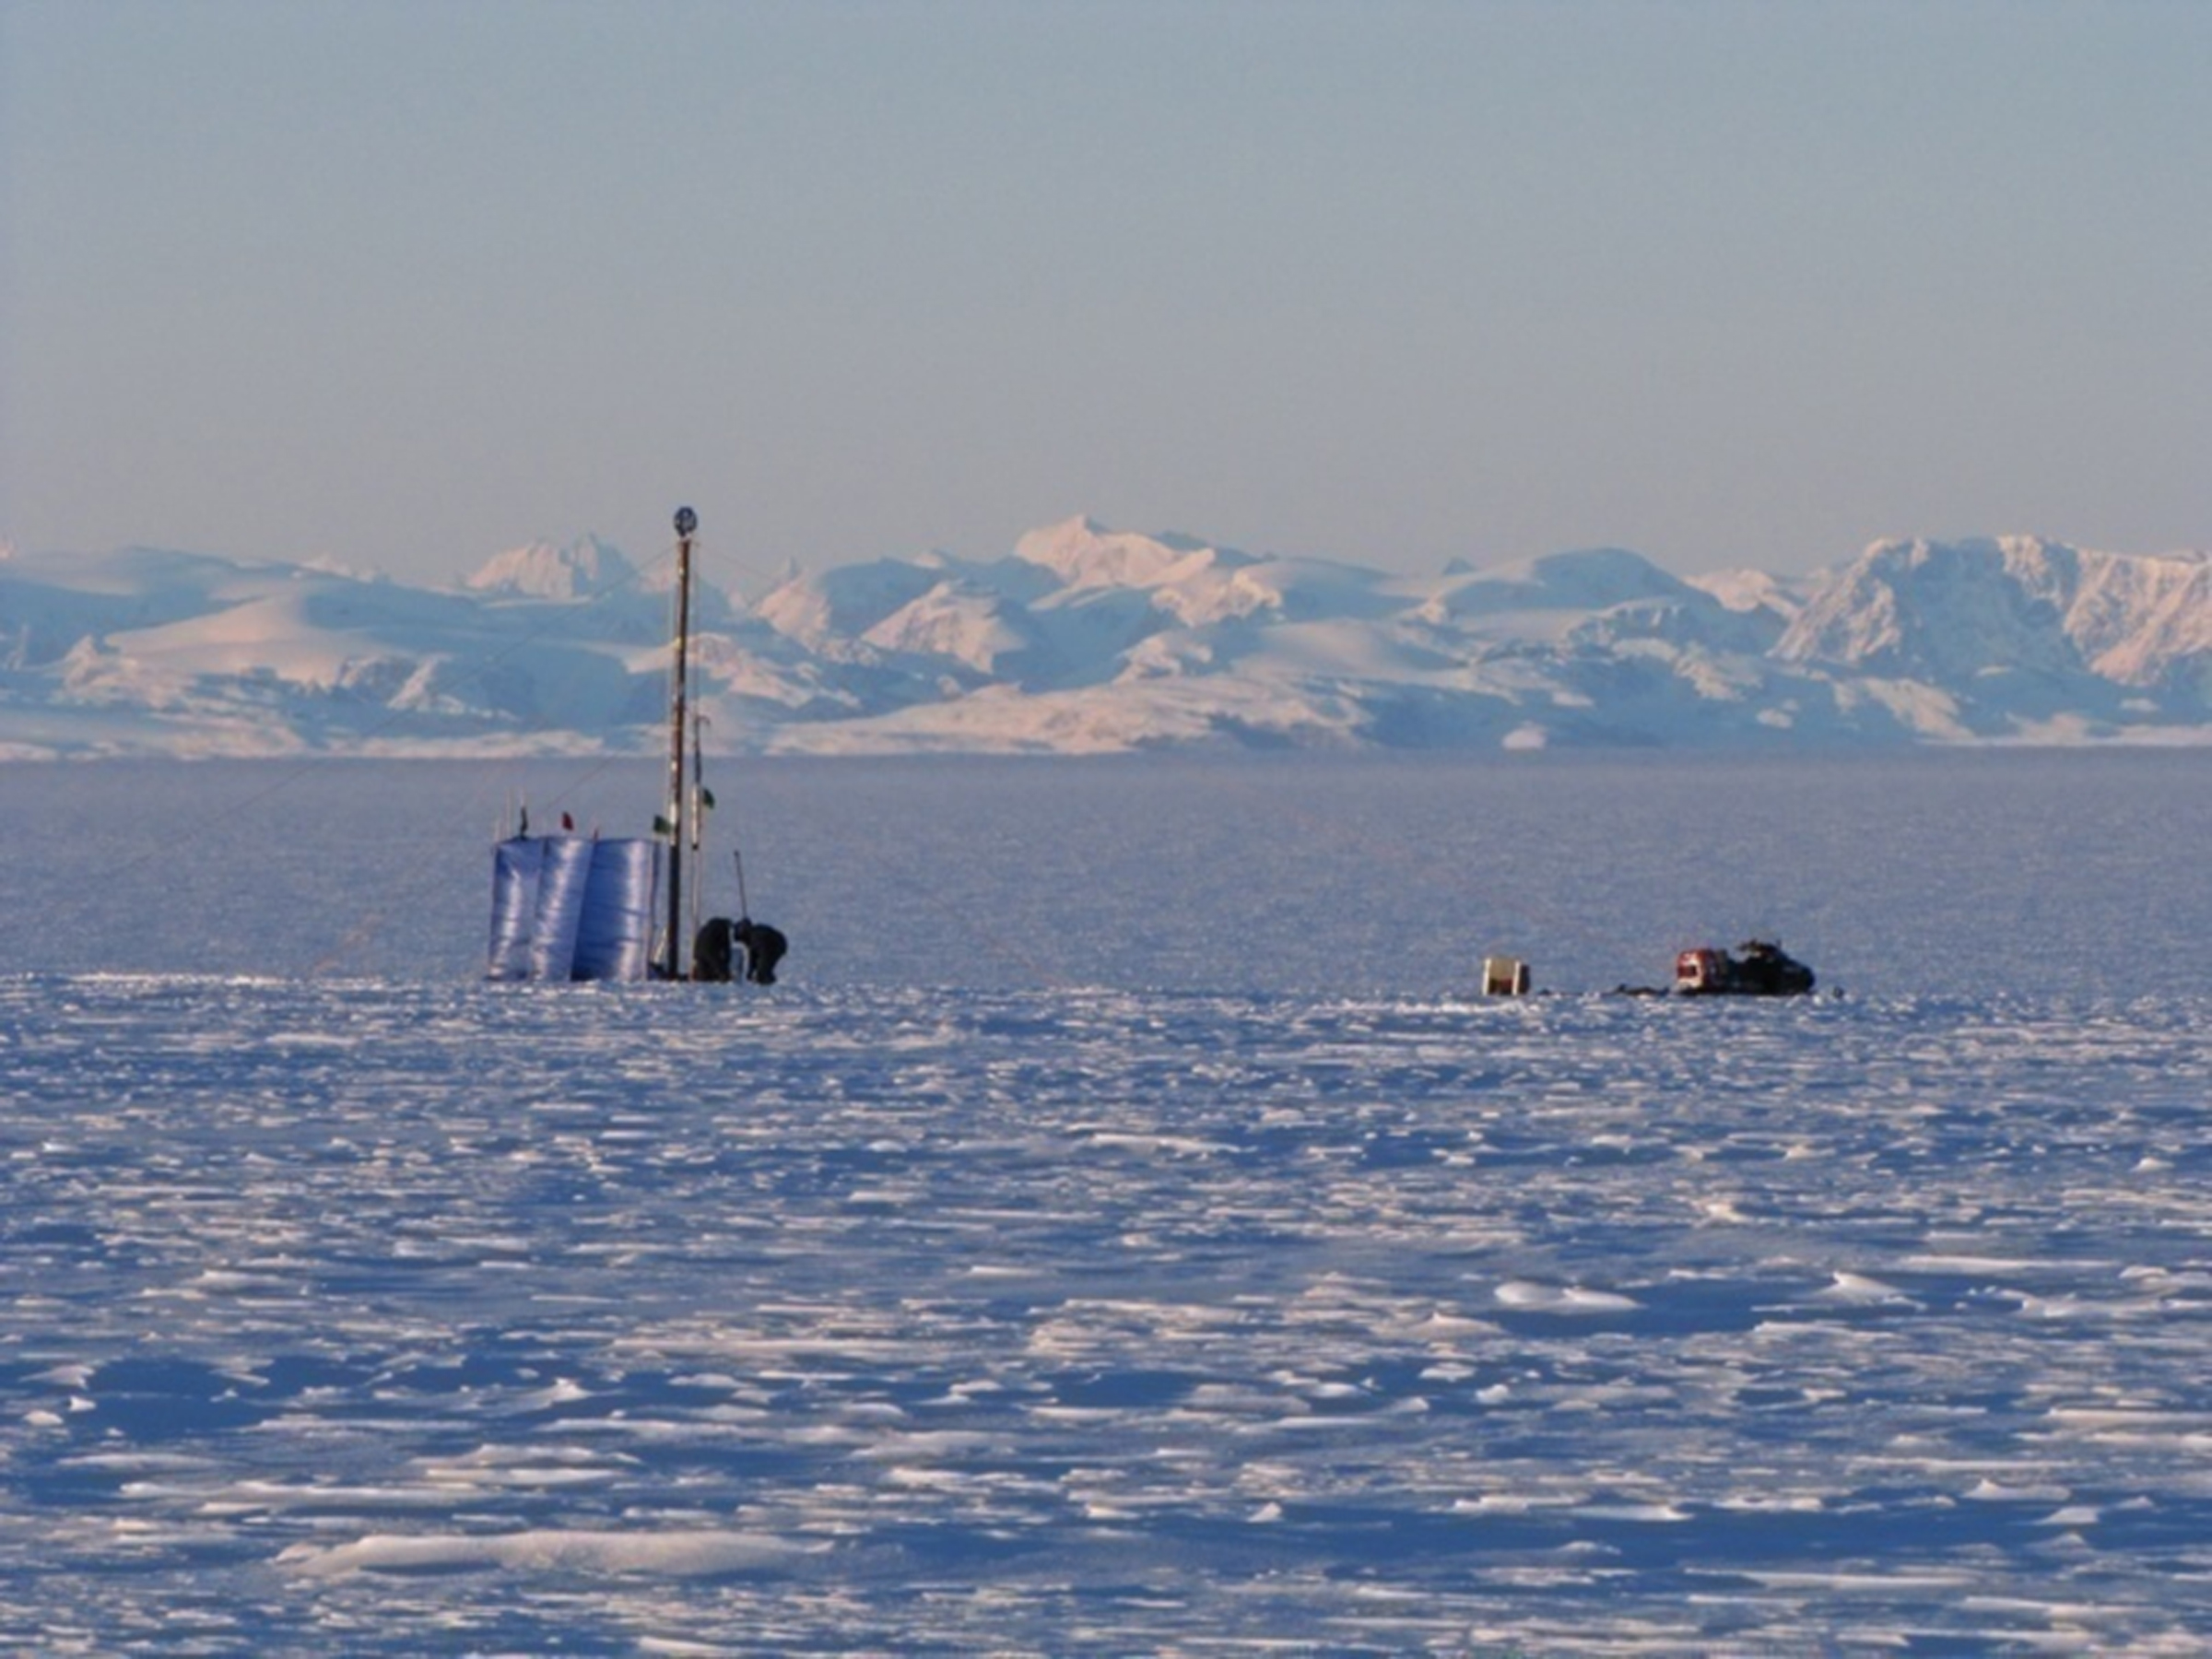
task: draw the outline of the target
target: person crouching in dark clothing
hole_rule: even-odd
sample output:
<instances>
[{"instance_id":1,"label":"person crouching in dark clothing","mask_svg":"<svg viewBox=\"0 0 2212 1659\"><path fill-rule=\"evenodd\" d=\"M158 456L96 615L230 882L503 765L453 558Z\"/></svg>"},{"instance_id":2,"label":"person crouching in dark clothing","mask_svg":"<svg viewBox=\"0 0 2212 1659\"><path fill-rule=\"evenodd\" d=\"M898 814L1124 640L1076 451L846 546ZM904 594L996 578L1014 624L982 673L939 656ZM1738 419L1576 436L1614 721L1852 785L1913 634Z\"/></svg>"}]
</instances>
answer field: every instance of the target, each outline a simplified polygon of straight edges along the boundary
<instances>
[{"instance_id":1,"label":"person crouching in dark clothing","mask_svg":"<svg viewBox=\"0 0 2212 1659\"><path fill-rule=\"evenodd\" d=\"M755 984L768 985L775 982L775 967L788 951L788 941L782 933L771 926L747 919L739 921L732 933L732 939L745 949L747 965L745 977Z\"/></svg>"}]
</instances>

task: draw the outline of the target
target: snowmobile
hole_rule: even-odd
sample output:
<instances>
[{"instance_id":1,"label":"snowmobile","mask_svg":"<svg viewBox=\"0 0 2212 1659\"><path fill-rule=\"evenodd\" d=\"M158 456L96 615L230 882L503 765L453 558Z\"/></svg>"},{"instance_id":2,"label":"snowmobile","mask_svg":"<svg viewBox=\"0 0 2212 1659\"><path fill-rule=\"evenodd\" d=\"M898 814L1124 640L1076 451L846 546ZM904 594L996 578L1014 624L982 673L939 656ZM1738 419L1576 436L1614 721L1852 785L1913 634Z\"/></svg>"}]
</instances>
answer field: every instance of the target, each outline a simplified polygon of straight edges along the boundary
<instances>
[{"instance_id":1,"label":"snowmobile","mask_svg":"<svg viewBox=\"0 0 2212 1659\"><path fill-rule=\"evenodd\" d=\"M1683 950L1677 958L1674 991L1679 994L1712 995L1795 995L1811 994L1817 980L1812 969L1786 955L1775 942L1755 939L1742 943L1735 955L1710 947Z\"/></svg>"}]
</instances>

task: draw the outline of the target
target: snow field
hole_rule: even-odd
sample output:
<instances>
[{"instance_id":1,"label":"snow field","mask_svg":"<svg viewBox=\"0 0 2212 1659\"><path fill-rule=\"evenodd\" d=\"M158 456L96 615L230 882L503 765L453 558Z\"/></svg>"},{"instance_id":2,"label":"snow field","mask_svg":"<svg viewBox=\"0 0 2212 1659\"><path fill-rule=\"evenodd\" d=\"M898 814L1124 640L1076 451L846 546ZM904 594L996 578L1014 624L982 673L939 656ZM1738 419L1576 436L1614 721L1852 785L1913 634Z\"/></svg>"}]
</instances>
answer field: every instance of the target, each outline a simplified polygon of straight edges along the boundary
<instances>
[{"instance_id":1,"label":"snow field","mask_svg":"<svg viewBox=\"0 0 2212 1659\"><path fill-rule=\"evenodd\" d=\"M1260 1653L2197 1652L2212 1625L2212 1420L2201 1387L2212 1287L2202 1115L2211 1065L2202 994L1895 996L1720 1006L1586 994L1488 1003L1446 996L865 986L578 991L392 981L29 974L0 980L0 1136L11 1292L0 1306L0 1642L24 1651Z\"/></svg>"}]
</instances>

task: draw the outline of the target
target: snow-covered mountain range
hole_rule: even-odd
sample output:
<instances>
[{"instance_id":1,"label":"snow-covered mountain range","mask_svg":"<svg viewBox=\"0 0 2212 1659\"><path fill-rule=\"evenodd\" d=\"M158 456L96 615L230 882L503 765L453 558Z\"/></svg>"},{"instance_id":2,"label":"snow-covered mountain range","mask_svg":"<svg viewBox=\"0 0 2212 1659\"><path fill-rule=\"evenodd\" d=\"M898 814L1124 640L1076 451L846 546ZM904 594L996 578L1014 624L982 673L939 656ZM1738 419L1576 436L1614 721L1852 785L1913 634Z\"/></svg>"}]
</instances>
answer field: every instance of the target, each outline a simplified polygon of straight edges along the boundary
<instances>
[{"instance_id":1,"label":"snow-covered mountain range","mask_svg":"<svg viewBox=\"0 0 2212 1659\"><path fill-rule=\"evenodd\" d=\"M1840 568L1802 579L1741 571L1683 579L1625 549L1564 552L1510 565L1409 577L1321 559L1254 556L1184 535L1124 534L1079 518L1032 532L994 560L927 554L794 575L748 600L702 576L694 603L694 685L712 749L803 752L1101 752L1182 746L1484 749L1552 747L1803 747L1942 742L2212 741L2212 553L2124 556L2026 538L1879 542ZM322 568L150 550L0 557L0 759L124 755L457 754L568 749L653 752L664 739L669 561L641 570L612 546L588 538L504 551L456 587L425 588Z\"/></svg>"}]
</instances>

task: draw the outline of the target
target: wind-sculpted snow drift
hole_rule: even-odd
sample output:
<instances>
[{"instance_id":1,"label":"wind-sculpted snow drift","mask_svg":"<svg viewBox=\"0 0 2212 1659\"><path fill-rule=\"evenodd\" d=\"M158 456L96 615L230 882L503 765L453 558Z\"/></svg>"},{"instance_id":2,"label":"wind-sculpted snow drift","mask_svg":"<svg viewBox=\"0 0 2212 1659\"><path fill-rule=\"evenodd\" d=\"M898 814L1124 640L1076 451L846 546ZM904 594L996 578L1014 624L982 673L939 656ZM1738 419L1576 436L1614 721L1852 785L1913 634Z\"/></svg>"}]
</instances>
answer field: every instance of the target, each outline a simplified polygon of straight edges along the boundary
<instances>
[{"instance_id":1,"label":"wind-sculpted snow drift","mask_svg":"<svg viewBox=\"0 0 2212 1659\"><path fill-rule=\"evenodd\" d=\"M2204 741L2212 737L2212 558L2199 551L2151 557L2090 552L2025 537L1947 544L1886 542L1825 576L1790 580L1741 571L1684 580L1624 549L1561 553L1511 565L1408 578L1324 559L1253 556L1185 536L1121 534L1079 518L1025 535L1006 557L888 559L783 579L747 602L708 585L698 608L693 675L716 747L812 752L1100 752L1184 746L1484 749L1570 747L1782 747L1944 742ZM21 556L0 562L0 757L117 754L445 754L651 748L657 743L667 573L591 538L501 553L456 591L429 591L322 569L138 550L102 557Z\"/></svg>"}]
</instances>

